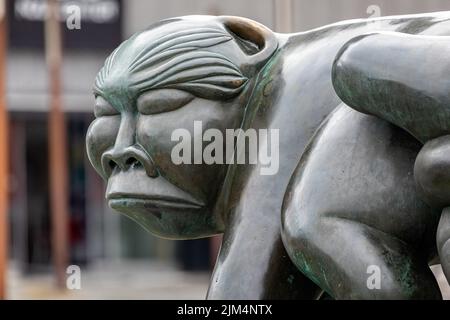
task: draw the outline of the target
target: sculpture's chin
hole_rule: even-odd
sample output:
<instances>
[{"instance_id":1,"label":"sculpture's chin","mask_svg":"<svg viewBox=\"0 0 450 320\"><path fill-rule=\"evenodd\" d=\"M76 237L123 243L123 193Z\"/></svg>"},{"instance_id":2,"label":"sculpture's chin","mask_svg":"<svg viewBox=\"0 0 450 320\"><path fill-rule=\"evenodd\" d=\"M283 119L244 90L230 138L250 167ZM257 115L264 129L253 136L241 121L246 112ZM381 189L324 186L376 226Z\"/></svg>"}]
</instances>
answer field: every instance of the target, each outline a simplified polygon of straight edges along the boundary
<instances>
[{"instance_id":1,"label":"sculpture's chin","mask_svg":"<svg viewBox=\"0 0 450 320\"><path fill-rule=\"evenodd\" d=\"M111 208L127 216L139 224L151 233L157 236L170 239L193 239L207 237L220 233L214 226L213 220L208 211L203 207L185 204L176 203L163 200L153 200L133 198L123 198L121 199L111 199L107 202Z\"/></svg>"}]
</instances>

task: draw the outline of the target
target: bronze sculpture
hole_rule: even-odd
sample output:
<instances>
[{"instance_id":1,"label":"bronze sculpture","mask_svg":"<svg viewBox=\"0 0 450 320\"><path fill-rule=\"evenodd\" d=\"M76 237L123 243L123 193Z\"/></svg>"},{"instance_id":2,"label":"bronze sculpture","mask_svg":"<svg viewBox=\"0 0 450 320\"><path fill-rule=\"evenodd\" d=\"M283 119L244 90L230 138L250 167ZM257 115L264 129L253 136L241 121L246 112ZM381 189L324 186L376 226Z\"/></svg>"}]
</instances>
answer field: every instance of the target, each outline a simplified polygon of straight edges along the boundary
<instances>
[{"instance_id":1,"label":"bronze sculpture","mask_svg":"<svg viewBox=\"0 0 450 320\"><path fill-rule=\"evenodd\" d=\"M87 150L91 164L108 182L107 199L110 206L133 219L154 234L171 239L191 239L223 233L223 242L208 292L209 299L257 299L280 298L316 299L324 296L324 291L333 298L440 298L439 290L427 264L427 258L433 258L434 239L442 207L427 202L417 193L413 175L414 162L424 142L437 135L414 136L416 126L401 122L404 112L394 119L382 112L406 103L400 98L388 103L393 91L407 99L407 110L415 102L422 105L431 99L419 88L411 92L387 78L371 79L372 70L365 72L358 63L381 42L374 36L360 36L380 30L424 35L445 36L450 32L450 13L440 13L348 21L297 34L277 34L251 20L235 17L191 16L165 20L130 38L111 54L98 76L94 87L96 120L91 124L87 136ZM261 163L238 164L220 161L210 164L194 160L189 163L174 163L171 157L174 147L173 132L179 128L196 137L194 124L200 120L204 128L223 134L229 129L279 130L279 168L275 175L261 175ZM427 181L431 161L425 146L416 172L426 172L417 184L429 190L427 182L434 186L428 196L433 197L442 185ZM440 255L448 276L448 215L443 215L440 230ZM382 278L381 288L374 290L367 287L367 266L380 266ZM382 40L375 63L382 70L384 64L396 60ZM407 79L411 63L391 69ZM388 45L404 43L388 34ZM343 101L353 108L378 116L365 115L349 108ZM428 147L432 150L441 148L439 141ZM397 49L407 59L409 50ZM445 97L434 107L439 108L446 102ZM446 134L441 125L438 136ZM359 46L366 38L368 44Z\"/></svg>"}]
</instances>

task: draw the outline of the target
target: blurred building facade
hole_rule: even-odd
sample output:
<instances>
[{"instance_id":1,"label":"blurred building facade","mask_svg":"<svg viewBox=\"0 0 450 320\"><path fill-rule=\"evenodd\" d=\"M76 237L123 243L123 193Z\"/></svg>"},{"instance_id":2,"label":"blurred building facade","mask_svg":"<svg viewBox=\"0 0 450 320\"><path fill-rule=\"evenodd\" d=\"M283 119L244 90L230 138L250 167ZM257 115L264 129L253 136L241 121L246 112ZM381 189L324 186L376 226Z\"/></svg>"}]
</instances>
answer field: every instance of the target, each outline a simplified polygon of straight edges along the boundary
<instances>
[{"instance_id":1,"label":"blurred building facade","mask_svg":"<svg viewBox=\"0 0 450 320\"><path fill-rule=\"evenodd\" d=\"M93 98L91 92L93 81L105 58L119 42L154 22L169 17L194 14L233 15L244 16L258 21L275 30L303 31L341 20L381 15L391 15L450 10L450 1L446 0L231 0L224 1L217 0L68 0L61 3L79 5L81 9L81 29L65 30L64 35L65 46L62 72L63 82L63 107L66 112L69 148L68 153L70 177L70 233L71 261L77 263L89 262L97 259L144 258L155 258L173 261L179 252L182 261L198 261L198 263L186 264L185 268L196 269L208 264L209 252L207 241L191 242L176 245L172 242L158 239L146 233L137 225L106 208L104 197L104 184L90 166L85 154L84 139L87 128L92 118ZM10 31L7 78L7 98L11 119L10 151L11 169L11 255L25 271L46 270L50 264L50 219L48 193L48 171L47 114L49 106L49 84L43 48L42 0L10 0L9 7ZM290 25L282 24L286 14Z\"/></svg>"}]
</instances>

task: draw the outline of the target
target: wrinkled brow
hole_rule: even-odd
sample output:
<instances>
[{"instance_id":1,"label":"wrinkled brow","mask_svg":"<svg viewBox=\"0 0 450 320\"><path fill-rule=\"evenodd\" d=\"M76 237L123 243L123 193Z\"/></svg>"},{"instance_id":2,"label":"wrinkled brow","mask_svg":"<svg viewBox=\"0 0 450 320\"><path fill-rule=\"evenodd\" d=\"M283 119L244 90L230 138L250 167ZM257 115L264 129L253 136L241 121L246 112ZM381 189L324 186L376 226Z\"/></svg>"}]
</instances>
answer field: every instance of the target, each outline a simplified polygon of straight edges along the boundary
<instances>
[{"instance_id":1,"label":"wrinkled brow","mask_svg":"<svg viewBox=\"0 0 450 320\"><path fill-rule=\"evenodd\" d=\"M137 94L153 89L164 88L172 88L188 91L198 96L210 99L229 99L240 93L248 80L236 65L222 54L211 52L204 49L233 40L232 36L222 30L210 28L193 28L188 30L183 30L162 36L138 51L121 55L126 51L130 45L129 41L134 41L134 37L122 44L108 57L95 82L94 90L105 91L105 87L120 85Z\"/></svg>"}]
</instances>

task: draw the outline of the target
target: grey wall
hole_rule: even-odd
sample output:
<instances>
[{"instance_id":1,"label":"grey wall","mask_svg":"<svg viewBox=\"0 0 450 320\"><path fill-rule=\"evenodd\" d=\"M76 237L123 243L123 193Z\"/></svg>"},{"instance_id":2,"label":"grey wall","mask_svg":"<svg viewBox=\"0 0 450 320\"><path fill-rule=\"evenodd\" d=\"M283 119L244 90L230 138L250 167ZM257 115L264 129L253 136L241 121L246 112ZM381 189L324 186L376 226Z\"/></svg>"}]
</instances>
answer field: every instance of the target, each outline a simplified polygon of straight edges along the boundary
<instances>
[{"instance_id":1,"label":"grey wall","mask_svg":"<svg viewBox=\"0 0 450 320\"><path fill-rule=\"evenodd\" d=\"M135 32L143 29L152 23L163 19L177 16L199 14L222 15L231 15L244 16L260 22L272 28L273 26L273 0L127 0L125 10L124 27L125 35L129 36Z\"/></svg>"},{"instance_id":2,"label":"grey wall","mask_svg":"<svg viewBox=\"0 0 450 320\"><path fill-rule=\"evenodd\" d=\"M262 23L271 28L276 29L274 9L275 4L286 2L286 0L126 0L124 27L126 36L143 29L150 24L161 19L177 16L195 14L237 15L247 17ZM289 0L292 4L293 31L302 31L343 20L368 17L372 14L366 12L369 6L374 5L379 7L383 16L438 11L450 10L450 0L445 0Z\"/></svg>"},{"instance_id":3,"label":"grey wall","mask_svg":"<svg viewBox=\"0 0 450 320\"><path fill-rule=\"evenodd\" d=\"M7 78L7 91L8 109L15 111L46 111L49 105L48 86L48 74L44 54L36 50L27 52L23 50L17 51L11 51L8 57ZM63 106L64 110L72 112L81 112L85 111L92 112L93 105L92 88L93 82L98 71L101 67L108 52L66 52L64 56L62 72L63 86Z\"/></svg>"},{"instance_id":4,"label":"grey wall","mask_svg":"<svg viewBox=\"0 0 450 320\"><path fill-rule=\"evenodd\" d=\"M382 15L391 15L450 10L450 0L125 0L124 5L123 33L125 37L145 28L150 24L165 18L184 15L198 14L235 15L247 17L256 20L277 31L274 10L276 4L292 2L292 31L302 31L342 20L368 17L367 8L372 5L379 6ZM22 51L15 51L9 53L7 82L9 109L19 111L44 111L48 110L47 79L47 73L43 54L35 51L26 52ZM108 52L96 52L87 50L83 52L66 52L64 59L63 75L64 97L64 109L68 111L79 111L92 112L92 105L91 88L96 74L100 68Z\"/></svg>"},{"instance_id":5,"label":"grey wall","mask_svg":"<svg viewBox=\"0 0 450 320\"><path fill-rule=\"evenodd\" d=\"M450 1L446 0L292 0L293 4L294 25L293 29L297 31L306 30L327 24L343 20L359 18L366 18L371 15L367 12L368 7L374 5L380 8L382 16L419 13L438 11L445 11L450 10Z\"/></svg>"}]
</instances>

